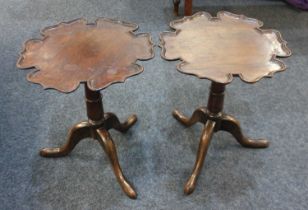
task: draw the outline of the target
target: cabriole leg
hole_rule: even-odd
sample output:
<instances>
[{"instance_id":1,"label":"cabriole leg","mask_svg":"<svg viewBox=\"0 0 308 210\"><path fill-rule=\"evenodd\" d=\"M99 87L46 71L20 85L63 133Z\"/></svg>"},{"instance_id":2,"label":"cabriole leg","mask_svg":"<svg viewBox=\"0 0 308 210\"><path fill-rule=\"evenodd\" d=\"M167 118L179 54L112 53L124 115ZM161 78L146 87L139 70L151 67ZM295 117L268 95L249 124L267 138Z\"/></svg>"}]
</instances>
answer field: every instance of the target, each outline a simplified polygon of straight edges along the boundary
<instances>
[{"instance_id":1,"label":"cabriole leg","mask_svg":"<svg viewBox=\"0 0 308 210\"><path fill-rule=\"evenodd\" d=\"M74 125L70 130L68 134L67 140L66 144L61 147L53 148L45 148L41 150L40 151L40 155L44 157L60 157L68 155L81 140L85 138L91 137L91 126L92 126L88 121L84 121Z\"/></svg>"},{"instance_id":2,"label":"cabriole leg","mask_svg":"<svg viewBox=\"0 0 308 210\"><path fill-rule=\"evenodd\" d=\"M130 198L134 199L138 196L137 195L135 191L131 185L128 182L124 176L119 163L118 160L116 148L112 139L110 135L107 130L106 130L102 128L96 130L97 132L97 139L106 153L109 159L114 171L114 173L119 183L123 190Z\"/></svg>"},{"instance_id":3,"label":"cabriole leg","mask_svg":"<svg viewBox=\"0 0 308 210\"><path fill-rule=\"evenodd\" d=\"M189 127L193 125L198 122L205 124L207 119L207 110L205 107L201 107L195 110L190 118L187 117L179 111L178 110L174 110L172 114L173 114L174 118L176 119L185 126Z\"/></svg>"},{"instance_id":4,"label":"cabriole leg","mask_svg":"<svg viewBox=\"0 0 308 210\"><path fill-rule=\"evenodd\" d=\"M204 159L205 159L212 135L214 131L215 126L215 122L210 120L208 120L205 125L203 129L199 145L197 156L193 170L192 174L191 175L186 183L184 190L185 194L190 194L194 191L197 179L201 171L203 165Z\"/></svg>"},{"instance_id":5,"label":"cabriole leg","mask_svg":"<svg viewBox=\"0 0 308 210\"><path fill-rule=\"evenodd\" d=\"M223 130L228 132L232 134L233 136L238 142L240 144L244 147L253 148L265 148L269 146L269 142L268 141L264 139L260 139L256 140L250 139L244 136L242 131L240 125L239 121L238 121L233 117L229 115L223 115L222 117L220 130Z\"/></svg>"}]
</instances>

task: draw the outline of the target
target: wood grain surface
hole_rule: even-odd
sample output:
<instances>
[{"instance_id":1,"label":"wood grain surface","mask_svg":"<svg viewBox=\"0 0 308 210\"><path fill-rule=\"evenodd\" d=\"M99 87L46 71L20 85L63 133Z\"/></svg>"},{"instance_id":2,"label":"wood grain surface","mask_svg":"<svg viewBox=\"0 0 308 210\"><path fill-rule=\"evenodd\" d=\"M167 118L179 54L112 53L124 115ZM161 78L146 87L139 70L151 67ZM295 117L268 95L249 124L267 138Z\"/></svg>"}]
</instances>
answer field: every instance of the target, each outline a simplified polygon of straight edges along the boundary
<instances>
[{"instance_id":1,"label":"wood grain surface","mask_svg":"<svg viewBox=\"0 0 308 210\"><path fill-rule=\"evenodd\" d=\"M63 92L70 92L74 90L79 86L80 82L87 82L88 87L94 91L105 88L111 84L124 81L128 77L141 73L143 71L143 67L135 63L138 60L146 60L154 57L153 44L149 34L140 34L136 35L132 32L138 29L138 25L104 18L100 18L93 24L88 24L85 19L79 19L43 29L41 33L43 37L42 39L32 39L24 43L24 48L17 63L18 68L33 68L37 69L28 74L28 81L41 84L45 88L53 88Z\"/></svg>"},{"instance_id":2,"label":"wood grain surface","mask_svg":"<svg viewBox=\"0 0 308 210\"><path fill-rule=\"evenodd\" d=\"M291 55L291 51L287 47L279 32L275 30L264 30L259 28L264 24L256 19L249 18L242 15L238 15L227 12L218 12L217 17L213 17L209 14L205 12L199 12L192 16L173 21L170 25L176 32L163 32L160 36L160 45L162 48L162 57L168 60L175 60L179 59L183 61L177 67L182 73L195 75L201 78L206 78L215 82L226 84L230 83L234 76L239 76L243 81L251 83L256 82L262 78L271 76L276 72L287 69L284 63L275 57L286 57Z\"/></svg>"}]
</instances>

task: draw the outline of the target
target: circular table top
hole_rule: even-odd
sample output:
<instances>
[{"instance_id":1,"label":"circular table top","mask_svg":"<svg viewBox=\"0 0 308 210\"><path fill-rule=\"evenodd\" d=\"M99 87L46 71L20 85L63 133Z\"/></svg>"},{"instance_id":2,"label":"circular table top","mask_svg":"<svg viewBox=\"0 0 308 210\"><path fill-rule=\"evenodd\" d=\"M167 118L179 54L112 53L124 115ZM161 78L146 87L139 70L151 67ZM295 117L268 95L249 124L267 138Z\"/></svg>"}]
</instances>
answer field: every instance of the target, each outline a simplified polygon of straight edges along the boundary
<instances>
[{"instance_id":1,"label":"circular table top","mask_svg":"<svg viewBox=\"0 0 308 210\"><path fill-rule=\"evenodd\" d=\"M45 28L41 32L43 39L32 39L25 42L23 50L17 63L18 68L33 68L37 69L28 74L27 79L32 82L41 84L45 88L53 88L63 92L70 92L74 90L79 86L80 82L87 82L88 87L92 90L99 90L105 88L111 84L124 81L128 77L141 73L143 71L143 67L135 63L138 60L146 60L154 57L153 43L149 34L141 34L135 35L133 32L139 27L135 24L103 18L98 18L94 24L88 24L85 19L79 19L72 21Z\"/></svg>"},{"instance_id":2,"label":"circular table top","mask_svg":"<svg viewBox=\"0 0 308 210\"><path fill-rule=\"evenodd\" d=\"M287 48L286 43L279 32L275 30L268 30L260 29L263 23L255 19L249 18L242 15L238 15L222 11L224 12L218 12L217 17L212 17L209 13L203 12L199 12L192 16L185 17L182 19L176 20L170 23L170 27L176 32L163 32L160 36L160 45L162 48L161 56L168 60L175 60L179 59L182 61L177 67L180 72L194 75L200 78L205 78L219 83L228 84L233 80L233 76L239 76L244 82L253 83L264 77L270 77L276 72L287 69L284 63L275 57L286 57L291 55L291 51Z\"/></svg>"}]
</instances>

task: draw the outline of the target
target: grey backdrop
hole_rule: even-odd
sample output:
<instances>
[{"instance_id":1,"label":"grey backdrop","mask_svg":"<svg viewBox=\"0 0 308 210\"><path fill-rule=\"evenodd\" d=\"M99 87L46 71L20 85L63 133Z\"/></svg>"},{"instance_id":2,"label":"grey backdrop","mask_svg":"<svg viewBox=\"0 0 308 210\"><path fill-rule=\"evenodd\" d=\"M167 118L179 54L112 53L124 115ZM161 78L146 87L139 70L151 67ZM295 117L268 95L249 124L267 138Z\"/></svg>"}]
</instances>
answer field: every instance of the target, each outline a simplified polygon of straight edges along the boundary
<instances>
[{"instance_id":1,"label":"grey backdrop","mask_svg":"<svg viewBox=\"0 0 308 210\"><path fill-rule=\"evenodd\" d=\"M141 75L128 79L126 83L114 85L103 91L105 110L115 112L124 120L130 113L137 113L140 121L126 134L111 131L118 149L119 159L126 176L135 187L139 195L137 200L130 200L121 190L115 178L105 154L97 143L89 139L80 143L69 157L54 159L45 159L38 155L39 148L46 146L56 146L64 143L67 131L72 124L86 118L82 87L70 95L62 94L54 90L45 91L38 85L27 83L26 78L27 71L16 70L15 64L23 42L30 38L40 38L39 30L47 26L81 17L87 18L90 22L101 16L134 22L140 25L139 32L151 32L154 42L158 43L158 32L169 30L168 23L174 19L171 0L51 0L0 0L0 56L1 72L0 95L1 99L0 120L0 209L75 209L266 209L308 209L307 199L308 191L307 149L308 99L308 13L297 10L280 1L227 0L221 1L195 1L194 12L204 10L214 15L220 10L227 10L236 13L241 13L264 21L264 28L274 28L280 30L293 52L293 57L284 60L288 66L288 71L276 75L271 79L264 79L253 85L248 85L237 79L227 88L225 111L235 116L241 121L245 133L252 137L267 137L272 143L268 149L257 150L241 148L229 134L222 132L215 135L195 192L189 196L183 195L183 186L192 168L195 158L202 126L199 124L187 129L182 127L170 114L175 107L190 115L195 108L206 104L210 82L182 74L175 70L176 62L167 62L160 58L160 48L155 48L156 58L146 62L138 62L146 68Z\"/></svg>"}]
</instances>

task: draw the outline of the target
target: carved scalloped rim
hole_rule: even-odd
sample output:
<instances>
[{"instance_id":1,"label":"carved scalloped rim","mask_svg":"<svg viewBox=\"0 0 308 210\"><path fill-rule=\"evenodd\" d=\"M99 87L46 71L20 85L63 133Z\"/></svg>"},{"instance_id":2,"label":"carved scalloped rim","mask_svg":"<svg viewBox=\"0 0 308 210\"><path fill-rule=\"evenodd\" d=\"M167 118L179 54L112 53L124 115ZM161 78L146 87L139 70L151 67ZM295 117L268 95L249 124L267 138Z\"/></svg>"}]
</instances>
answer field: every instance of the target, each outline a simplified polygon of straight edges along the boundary
<instances>
[{"instance_id":1,"label":"carved scalloped rim","mask_svg":"<svg viewBox=\"0 0 308 210\"><path fill-rule=\"evenodd\" d=\"M186 16L182 18L177 20L171 21L169 25L172 29L177 30L175 25L177 24L181 24L185 22L191 21L198 18L203 16L207 17L209 21L220 21L221 19L221 15L226 14L229 16L243 20L245 22L254 22L258 23L259 27L261 27L263 26L263 22L259 20L252 18L250 18L244 15L240 15L225 11L220 11L218 12L216 17L213 16L209 13L202 11L200 12L198 12L191 16Z\"/></svg>"},{"instance_id":2,"label":"carved scalloped rim","mask_svg":"<svg viewBox=\"0 0 308 210\"><path fill-rule=\"evenodd\" d=\"M136 31L139 27L137 24L119 20L111 19L103 17L99 17L93 22L95 23L90 23L84 18L79 18L69 21L60 22L60 23L50 26L43 28L40 32L40 34L44 37L46 37L45 32L45 31L56 28L63 25L70 25L75 23L80 22L85 25L90 26L96 27L99 20L100 21L105 21L110 23L117 24L133 28L129 31L133 32Z\"/></svg>"},{"instance_id":3,"label":"carved scalloped rim","mask_svg":"<svg viewBox=\"0 0 308 210\"><path fill-rule=\"evenodd\" d=\"M30 77L41 70L41 69L37 67L33 67L36 68L32 71L28 73L26 77L29 82L40 85L44 90L51 89L53 89L63 93L70 93L76 90L80 85L80 83L84 83L86 81L82 81L76 82L73 88L69 90L64 90L57 88L52 87L42 83L33 81L30 78Z\"/></svg>"},{"instance_id":4,"label":"carved scalloped rim","mask_svg":"<svg viewBox=\"0 0 308 210\"><path fill-rule=\"evenodd\" d=\"M108 83L104 86L104 88L98 88L98 89L94 87L93 86L91 83L93 80L83 81L86 82L89 88L90 89L94 91L98 91L101 90L113 84L122 83L123 83L128 79L131 77L135 76L142 73L144 71L144 67L136 63L134 63L131 65L137 66L138 69L139 70L134 73L128 76L123 77L118 80L113 81Z\"/></svg>"},{"instance_id":5,"label":"carved scalloped rim","mask_svg":"<svg viewBox=\"0 0 308 210\"><path fill-rule=\"evenodd\" d=\"M45 89L54 89L59 91L63 93L69 93L75 91L80 85L80 83L88 83L88 81L79 81L75 88L71 90L67 91L62 90L52 87L47 86L38 82L34 82L29 79L30 76L41 70L39 65L35 65L31 66L25 68L20 65L20 63L24 58L23 54L27 51L26 47L28 42L33 41L38 41L42 42L50 36L45 34L45 31L63 25L67 25L75 23L80 21L86 25L96 27L98 22L102 20L108 22L122 25L127 26L133 28L129 31L134 38L142 37L146 37L148 41L150 48L150 53L151 55L147 58L136 58L134 62L130 63L133 65L137 65L139 69L139 72L117 81L109 83L103 87L98 89L92 89L89 84L89 89L96 91L106 89L109 85L117 83L121 83L125 82L128 78L139 74L143 72L144 68L135 62L139 61L137 60L143 61L152 59L155 55L154 48L154 44L150 33L141 33L135 34L134 31L138 30L139 26L137 24L118 20L101 17L99 17L93 23L89 23L85 18L80 18L69 21L63 22L50 26L43 28L40 32L42 38L40 39L38 38L30 39L24 42L16 64L17 68L22 69L20 70L35 69L27 74L27 80L30 82L41 85Z\"/></svg>"},{"instance_id":6,"label":"carved scalloped rim","mask_svg":"<svg viewBox=\"0 0 308 210\"><path fill-rule=\"evenodd\" d=\"M80 83L87 83L88 86L90 90L97 91L102 90L109 86L113 84L122 83L123 83L128 79L131 77L135 76L142 73L144 71L144 67L136 63L131 64L138 67L138 71L135 72L135 73L128 76L123 77L118 80L116 80L112 82L107 83L103 88L94 88L92 84L91 83L93 80L82 81L76 82L74 87L70 90L66 91L58 88L51 87L39 82L35 82L30 79L30 76L35 74L36 72L40 71L40 69L35 67L35 70L32 71L27 74L27 80L31 82L32 83L40 85L45 90L50 89L54 89L60 92L65 93L70 93L76 90L80 85Z\"/></svg>"},{"instance_id":7,"label":"carved scalloped rim","mask_svg":"<svg viewBox=\"0 0 308 210\"><path fill-rule=\"evenodd\" d=\"M134 34L135 38L142 37L146 37L148 41L150 48L150 54L151 54L149 58L137 58L134 63L138 60L145 61L145 60L149 60L153 58L154 58L155 55L154 48L155 45L153 41L150 33L137 33L139 34Z\"/></svg>"},{"instance_id":8,"label":"carved scalloped rim","mask_svg":"<svg viewBox=\"0 0 308 210\"><path fill-rule=\"evenodd\" d=\"M27 51L26 46L27 48L27 43L33 41L38 41L42 42L44 40L40 39L37 39L37 38L35 39L30 39L26 41L23 43L21 52L18 53L19 57L16 64L17 68L22 69L30 69L34 67L37 69L35 66L26 67L26 68L21 66L20 64L21 62L24 58L23 54Z\"/></svg>"},{"instance_id":9,"label":"carved scalloped rim","mask_svg":"<svg viewBox=\"0 0 308 210\"><path fill-rule=\"evenodd\" d=\"M292 55L292 51L287 47L287 41L286 41L282 38L282 34L277 30L273 29L264 29L256 28L256 30L260 31L264 34L268 32L273 33L275 34L279 43L280 43L283 50L286 54L287 55L280 55L276 57L288 57Z\"/></svg>"},{"instance_id":10,"label":"carved scalloped rim","mask_svg":"<svg viewBox=\"0 0 308 210\"><path fill-rule=\"evenodd\" d=\"M210 76L203 76L199 74L193 73L188 73L182 70L181 66L187 64L187 62L183 61L177 64L177 70L182 73L190 75L193 75L201 79L208 79L215 82L224 84L228 84L232 82L234 78L234 76L237 76L241 78L241 80L247 83L251 83L249 84L255 83L262 79L264 77L271 78L276 72L280 72L286 70L287 67L286 66L282 61L278 59L273 55L272 60L271 58L270 62L278 64L280 67L280 69L270 72L262 74L260 74L260 76L251 81L252 80L245 79L245 76L242 74L230 74L232 73L226 74L226 76L227 80L223 81L219 81L215 78Z\"/></svg>"},{"instance_id":11,"label":"carved scalloped rim","mask_svg":"<svg viewBox=\"0 0 308 210\"><path fill-rule=\"evenodd\" d=\"M208 17L209 21L220 21L220 15L224 13L225 14L239 18L243 20L253 21L257 21L260 26L254 29L261 33L268 32L273 32L277 35L277 40L281 43L282 50L283 49L287 55L278 57L288 57L292 55L292 51L287 47L287 41L284 40L280 32L274 29L259 29L263 26L263 22L253 18L250 18L244 15L239 15L235 14L225 11L220 11L217 13L217 17L214 17L210 14L206 12L202 11L203 12L198 12L191 16L186 16L182 18L177 20L171 21L169 25L174 31L164 31L160 33L159 38L160 42L158 46L161 48L161 57L166 60L174 61L179 59L181 62L177 64L177 70L182 73L196 76L201 79L208 79L215 82L222 83L214 78L207 76L202 76L198 74L184 72L181 67L187 63L182 57L178 57L169 59L166 56L165 42L163 38L165 36L176 36L182 29L176 29L175 25L181 23L193 20L201 16L205 16ZM262 79L263 77L267 77L271 78L277 72L285 71L287 67L281 60L280 61L274 53L270 61L276 63L282 67L278 70L274 71L264 74L257 78L252 81L246 80L244 74L226 74L227 80L222 84L230 84L233 80L234 76L237 76L241 78L241 80L247 83L255 83Z\"/></svg>"}]
</instances>

